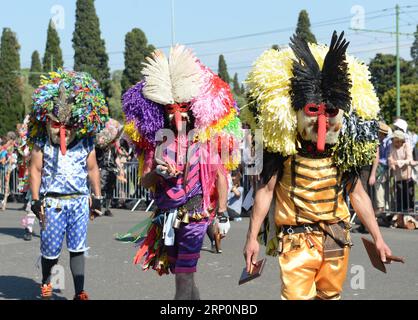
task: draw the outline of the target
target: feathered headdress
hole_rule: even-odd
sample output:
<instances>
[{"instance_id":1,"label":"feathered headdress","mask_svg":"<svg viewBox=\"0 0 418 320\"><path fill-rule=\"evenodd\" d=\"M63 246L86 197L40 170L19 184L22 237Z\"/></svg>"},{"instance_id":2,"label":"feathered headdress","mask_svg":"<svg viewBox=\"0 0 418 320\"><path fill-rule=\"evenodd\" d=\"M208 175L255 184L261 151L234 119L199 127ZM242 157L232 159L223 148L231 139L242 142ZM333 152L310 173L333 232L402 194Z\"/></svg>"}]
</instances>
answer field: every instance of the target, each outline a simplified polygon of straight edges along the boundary
<instances>
[{"instance_id":1,"label":"feathered headdress","mask_svg":"<svg viewBox=\"0 0 418 320\"><path fill-rule=\"evenodd\" d=\"M146 79L146 83L143 89L143 94L146 98L162 105L168 105L178 103L185 103L189 102L198 95L201 84L201 74L199 65L196 58L191 51L182 46L178 45L170 49L170 54L168 60L162 51L158 50L154 51L151 56L146 58L147 62L144 66L142 73Z\"/></svg>"},{"instance_id":2,"label":"feathered headdress","mask_svg":"<svg viewBox=\"0 0 418 320\"><path fill-rule=\"evenodd\" d=\"M249 105L258 127L263 129L264 148L271 153L278 153L285 157L296 153L297 125L296 111L311 101L315 103L324 102L345 111L342 128L339 139L333 150L334 161L344 171L363 166L370 163L373 159L377 144L377 138L379 102L370 79L370 73L366 65L355 58L345 53L348 43L334 32L330 46L308 43L296 37L291 40L291 47L280 51L272 49L265 51L254 64L246 81L248 88Z\"/></svg>"},{"instance_id":3,"label":"feathered headdress","mask_svg":"<svg viewBox=\"0 0 418 320\"><path fill-rule=\"evenodd\" d=\"M138 154L143 156L144 151L154 149L156 144L155 136L157 131L164 128L164 106L168 105L186 103L190 104L190 109L195 119L195 139L205 142L216 136L236 141L241 138L241 124L238 116L238 111L229 86L208 68L201 64L191 51L183 46L178 45L171 49L169 59L161 51L156 50L147 60L142 71L145 80L137 84L126 92L123 97L123 109L126 120L125 131L136 146ZM234 165L230 167L238 165L236 160Z\"/></svg>"},{"instance_id":4,"label":"feathered headdress","mask_svg":"<svg viewBox=\"0 0 418 320\"><path fill-rule=\"evenodd\" d=\"M351 82L348 73L348 66L345 53L349 43L344 38L344 31L338 37L336 32L334 31L329 49L324 59L322 70L321 70L308 45L302 38L295 36L291 39L290 46L294 53L297 59L293 63L293 76L291 79L291 88L290 93L293 107L297 110L304 108L308 103L324 103L331 108L338 108L346 111L350 110L351 99L350 94Z\"/></svg>"},{"instance_id":5,"label":"feathered headdress","mask_svg":"<svg viewBox=\"0 0 418 320\"><path fill-rule=\"evenodd\" d=\"M41 85L35 91L32 97L33 103L32 111L30 115L30 119L28 136L30 144L37 143L43 143L47 138L46 123L49 118L64 124L68 124L72 126L76 129L77 138L94 135L103 129L108 118L108 110L104 96L97 83L89 74L59 69L57 72L52 72L41 78Z\"/></svg>"}]
</instances>

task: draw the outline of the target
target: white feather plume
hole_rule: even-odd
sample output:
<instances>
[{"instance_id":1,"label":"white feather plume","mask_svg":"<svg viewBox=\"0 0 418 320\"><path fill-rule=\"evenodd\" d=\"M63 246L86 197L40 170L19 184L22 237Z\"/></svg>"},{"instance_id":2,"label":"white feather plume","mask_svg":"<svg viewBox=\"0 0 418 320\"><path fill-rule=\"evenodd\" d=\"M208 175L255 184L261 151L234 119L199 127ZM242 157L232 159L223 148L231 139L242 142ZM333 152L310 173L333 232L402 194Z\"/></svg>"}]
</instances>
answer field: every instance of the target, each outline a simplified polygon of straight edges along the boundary
<instances>
[{"instance_id":1,"label":"white feather plume","mask_svg":"<svg viewBox=\"0 0 418 320\"><path fill-rule=\"evenodd\" d=\"M189 102L199 94L201 85L201 69L197 60L192 51L180 45L178 45L170 49L170 56L168 60L162 51L156 50L151 56L146 59L142 73L144 75L146 83L143 89L143 94L146 98L163 105L178 103Z\"/></svg>"},{"instance_id":2,"label":"white feather plume","mask_svg":"<svg viewBox=\"0 0 418 320\"><path fill-rule=\"evenodd\" d=\"M172 91L174 102L179 103L189 102L200 93L201 82L201 68L196 58L191 50L181 45L178 45L173 48L171 48L169 62L170 73L172 84Z\"/></svg>"},{"instance_id":3,"label":"white feather plume","mask_svg":"<svg viewBox=\"0 0 418 320\"><path fill-rule=\"evenodd\" d=\"M142 73L146 79L146 83L143 89L143 95L148 99L163 105L170 104L174 103L172 92L172 84L170 74L170 70L168 60L162 51L157 50L153 52L151 57L147 57L142 70Z\"/></svg>"}]
</instances>

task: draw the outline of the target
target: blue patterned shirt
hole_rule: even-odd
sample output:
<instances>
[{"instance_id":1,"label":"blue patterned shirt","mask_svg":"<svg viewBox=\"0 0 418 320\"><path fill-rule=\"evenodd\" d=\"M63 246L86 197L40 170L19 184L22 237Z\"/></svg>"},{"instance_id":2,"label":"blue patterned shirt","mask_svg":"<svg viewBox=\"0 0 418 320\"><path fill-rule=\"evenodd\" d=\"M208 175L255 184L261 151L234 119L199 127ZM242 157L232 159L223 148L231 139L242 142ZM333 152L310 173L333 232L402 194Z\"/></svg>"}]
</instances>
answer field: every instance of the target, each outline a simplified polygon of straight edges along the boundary
<instances>
[{"instance_id":1,"label":"blue patterned shirt","mask_svg":"<svg viewBox=\"0 0 418 320\"><path fill-rule=\"evenodd\" d=\"M65 156L60 153L60 146L51 144L48 139L42 148L43 152L43 164L40 194L43 195L47 193L54 193L66 195L73 194L89 195L87 160L88 156L94 148L93 139L89 138L85 138L74 142L70 145Z\"/></svg>"}]
</instances>

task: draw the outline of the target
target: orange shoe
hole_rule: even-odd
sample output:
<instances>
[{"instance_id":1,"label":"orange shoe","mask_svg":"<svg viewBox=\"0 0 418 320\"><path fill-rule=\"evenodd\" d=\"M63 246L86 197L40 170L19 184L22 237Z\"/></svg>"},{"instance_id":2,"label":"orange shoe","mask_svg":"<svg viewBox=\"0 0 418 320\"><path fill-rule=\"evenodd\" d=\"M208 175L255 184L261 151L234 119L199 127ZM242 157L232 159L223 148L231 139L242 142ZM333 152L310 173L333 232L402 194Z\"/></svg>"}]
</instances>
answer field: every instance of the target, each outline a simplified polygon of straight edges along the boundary
<instances>
[{"instance_id":1,"label":"orange shoe","mask_svg":"<svg viewBox=\"0 0 418 320\"><path fill-rule=\"evenodd\" d=\"M84 291L82 291L82 292L76 295L75 295L73 300L89 300L89 298L88 294Z\"/></svg>"},{"instance_id":2,"label":"orange shoe","mask_svg":"<svg viewBox=\"0 0 418 320\"><path fill-rule=\"evenodd\" d=\"M47 300L51 299L53 291L52 285L49 283L50 284L45 284L41 286L41 299L46 300Z\"/></svg>"}]
</instances>

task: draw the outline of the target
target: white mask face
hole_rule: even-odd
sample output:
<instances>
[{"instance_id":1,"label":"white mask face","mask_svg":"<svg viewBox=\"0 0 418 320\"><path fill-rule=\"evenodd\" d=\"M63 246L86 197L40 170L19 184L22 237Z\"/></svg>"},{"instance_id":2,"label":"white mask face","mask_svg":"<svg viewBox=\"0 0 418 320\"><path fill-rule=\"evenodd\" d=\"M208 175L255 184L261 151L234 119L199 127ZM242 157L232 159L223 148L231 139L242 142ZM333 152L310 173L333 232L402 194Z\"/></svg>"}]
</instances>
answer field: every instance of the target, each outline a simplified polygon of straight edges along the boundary
<instances>
[{"instance_id":1,"label":"white mask face","mask_svg":"<svg viewBox=\"0 0 418 320\"><path fill-rule=\"evenodd\" d=\"M302 139L306 141L317 142L318 138L318 118L315 116L308 116L303 109L298 111L297 112L297 129ZM338 113L335 117L326 117L327 125L327 129L326 133L325 142L327 144L333 145L337 143L338 139L342 126L342 122L344 111L340 109Z\"/></svg>"}]
</instances>

